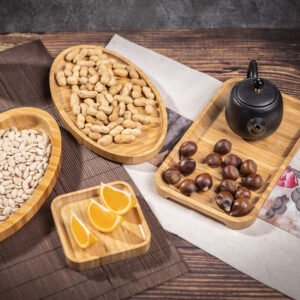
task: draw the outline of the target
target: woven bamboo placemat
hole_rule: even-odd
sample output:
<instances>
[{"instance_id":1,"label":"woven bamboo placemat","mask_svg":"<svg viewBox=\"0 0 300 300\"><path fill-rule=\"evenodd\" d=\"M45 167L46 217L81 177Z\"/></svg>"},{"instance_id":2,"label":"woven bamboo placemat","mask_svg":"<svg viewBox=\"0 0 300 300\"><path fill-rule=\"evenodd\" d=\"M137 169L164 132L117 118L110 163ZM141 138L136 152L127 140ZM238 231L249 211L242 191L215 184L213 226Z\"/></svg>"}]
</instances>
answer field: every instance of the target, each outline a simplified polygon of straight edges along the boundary
<instances>
[{"instance_id":1,"label":"woven bamboo placemat","mask_svg":"<svg viewBox=\"0 0 300 300\"><path fill-rule=\"evenodd\" d=\"M33 219L19 231L5 241L0 242L0 299L61 299L69 297L73 299L123 299L144 290L181 275L187 272L187 268L181 257L174 246L169 241L163 229L149 208L142 195L133 182L122 165L103 159L82 146L65 130L54 109L51 101L48 82L48 76L52 58L39 40L32 43L10 49L0 53L0 112L20 106L33 106L43 109L53 115L60 125L63 141L63 159L61 172L57 183L51 195L43 206ZM83 272L78 272L68 268L53 221L50 209L51 200L61 194L97 185L100 181L107 182L116 180L123 180L131 184L135 191L151 230L152 238L150 250L144 255Z\"/></svg>"}]
</instances>

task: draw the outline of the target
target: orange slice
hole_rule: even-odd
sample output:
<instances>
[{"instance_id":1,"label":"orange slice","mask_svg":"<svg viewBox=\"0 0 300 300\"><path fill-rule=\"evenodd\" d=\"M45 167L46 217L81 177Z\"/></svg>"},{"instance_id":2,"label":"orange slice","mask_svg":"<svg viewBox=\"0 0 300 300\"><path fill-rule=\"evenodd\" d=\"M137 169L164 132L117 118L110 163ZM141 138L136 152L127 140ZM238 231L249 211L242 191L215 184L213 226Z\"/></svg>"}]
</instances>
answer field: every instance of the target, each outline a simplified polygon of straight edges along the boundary
<instances>
[{"instance_id":1,"label":"orange slice","mask_svg":"<svg viewBox=\"0 0 300 300\"><path fill-rule=\"evenodd\" d=\"M130 209L136 205L136 200L135 196L130 193L130 192L118 189L109 184L100 183L100 194L101 200L106 207L110 209L113 213L120 215L123 215L130 211Z\"/></svg>"},{"instance_id":2,"label":"orange slice","mask_svg":"<svg viewBox=\"0 0 300 300\"><path fill-rule=\"evenodd\" d=\"M95 200L94 199L90 201L87 209L87 213L90 221L93 225L97 229L102 232L110 232L114 230L123 220L123 218L113 213L107 208L102 205Z\"/></svg>"},{"instance_id":3,"label":"orange slice","mask_svg":"<svg viewBox=\"0 0 300 300\"><path fill-rule=\"evenodd\" d=\"M71 211L70 220L70 225L72 234L76 242L81 248L85 249L92 245L97 239L95 236L79 218Z\"/></svg>"}]
</instances>

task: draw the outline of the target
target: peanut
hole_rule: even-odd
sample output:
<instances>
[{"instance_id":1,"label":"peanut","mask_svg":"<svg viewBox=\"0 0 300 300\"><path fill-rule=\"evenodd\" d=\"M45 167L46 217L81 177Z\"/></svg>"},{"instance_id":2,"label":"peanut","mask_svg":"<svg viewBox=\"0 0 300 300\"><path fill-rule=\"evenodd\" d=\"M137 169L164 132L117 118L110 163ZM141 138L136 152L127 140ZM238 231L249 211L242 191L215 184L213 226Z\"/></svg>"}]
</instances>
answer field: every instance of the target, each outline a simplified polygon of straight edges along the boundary
<instances>
[{"instance_id":1,"label":"peanut","mask_svg":"<svg viewBox=\"0 0 300 300\"><path fill-rule=\"evenodd\" d=\"M121 91L120 95L123 96L129 96L130 92L132 89L133 86L130 82L126 82L128 83L125 83Z\"/></svg>"},{"instance_id":2,"label":"peanut","mask_svg":"<svg viewBox=\"0 0 300 300\"><path fill-rule=\"evenodd\" d=\"M131 104L133 103L133 99L129 96L126 96L116 95L115 94L114 99L120 102L125 102L127 104Z\"/></svg>"},{"instance_id":3,"label":"peanut","mask_svg":"<svg viewBox=\"0 0 300 300\"><path fill-rule=\"evenodd\" d=\"M147 115L151 115L152 114L154 110L152 105L147 104L145 107L145 112Z\"/></svg>"},{"instance_id":4,"label":"peanut","mask_svg":"<svg viewBox=\"0 0 300 300\"><path fill-rule=\"evenodd\" d=\"M94 132L90 132L88 136L90 136L88 137L95 141L99 140L101 138L101 134L99 133Z\"/></svg>"},{"instance_id":5,"label":"peanut","mask_svg":"<svg viewBox=\"0 0 300 300\"><path fill-rule=\"evenodd\" d=\"M120 117L123 116L126 110L126 106L124 102L120 102L119 107L119 115Z\"/></svg>"},{"instance_id":6,"label":"peanut","mask_svg":"<svg viewBox=\"0 0 300 300\"><path fill-rule=\"evenodd\" d=\"M56 78L58 85L62 86L66 86L67 82L64 72L65 71L60 71L56 73Z\"/></svg>"},{"instance_id":7,"label":"peanut","mask_svg":"<svg viewBox=\"0 0 300 300\"><path fill-rule=\"evenodd\" d=\"M141 136L142 133L140 128L136 128L132 129L131 128L127 128L125 129L120 133L127 135L132 135L137 136L135 137Z\"/></svg>"},{"instance_id":8,"label":"peanut","mask_svg":"<svg viewBox=\"0 0 300 300\"><path fill-rule=\"evenodd\" d=\"M117 126L110 131L109 134L114 137L122 132L124 129L121 125L119 125Z\"/></svg>"},{"instance_id":9,"label":"peanut","mask_svg":"<svg viewBox=\"0 0 300 300\"><path fill-rule=\"evenodd\" d=\"M87 81L89 81L87 77L80 77L78 80L80 84L85 85L89 82Z\"/></svg>"},{"instance_id":10,"label":"peanut","mask_svg":"<svg viewBox=\"0 0 300 300\"><path fill-rule=\"evenodd\" d=\"M110 132L110 128L108 126L104 126L94 125L91 127L91 131L93 132L107 134Z\"/></svg>"},{"instance_id":11,"label":"peanut","mask_svg":"<svg viewBox=\"0 0 300 300\"><path fill-rule=\"evenodd\" d=\"M70 85L77 85L78 83L78 79L80 79L76 76L69 76L67 79L67 83Z\"/></svg>"},{"instance_id":12,"label":"peanut","mask_svg":"<svg viewBox=\"0 0 300 300\"><path fill-rule=\"evenodd\" d=\"M131 79L132 84L141 86L142 87L146 86L146 84L145 80L141 79Z\"/></svg>"},{"instance_id":13,"label":"peanut","mask_svg":"<svg viewBox=\"0 0 300 300\"><path fill-rule=\"evenodd\" d=\"M90 98L86 98L85 100L84 98L84 103L85 103L89 106L90 106L94 107L95 105L95 101L94 100Z\"/></svg>"},{"instance_id":14,"label":"peanut","mask_svg":"<svg viewBox=\"0 0 300 300\"><path fill-rule=\"evenodd\" d=\"M103 91L104 89L105 91L105 87L99 80L95 85L94 90L99 93Z\"/></svg>"},{"instance_id":15,"label":"peanut","mask_svg":"<svg viewBox=\"0 0 300 300\"><path fill-rule=\"evenodd\" d=\"M79 97L83 99L88 98L95 98L97 96L97 92L95 91L81 90L78 94Z\"/></svg>"},{"instance_id":16,"label":"peanut","mask_svg":"<svg viewBox=\"0 0 300 300\"><path fill-rule=\"evenodd\" d=\"M80 104L80 102L79 98L76 93L72 93L70 96L70 104L72 108L75 104L78 105Z\"/></svg>"},{"instance_id":17,"label":"peanut","mask_svg":"<svg viewBox=\"0 0 300 300\"><path fill-rule=\"evenodd\" d=\"M127 120L131 120L132 116L132 113L129 111L125 111L124 115L123 116L124 119Z\"/></svg>"},{"instance_id":18,"label":"peanut","mask_svg":"<svg viewBox=\"0 0 300 300\"><path fill-rule=\"evenodd\" d=\"M97 109L92 106L88 106L87 110L87 114L92 116L96 116L97 120L98 119L96 115L97 115L98 111Z\"/></svg>"},{"instance_id":19,"label":"peanut","mask_svg":"<svg viewBox=\"0 0 300 300\"><path fill-rule=\"evenodd\" d=\"M124 69L116 69L112 72L114 72L114 75L121 77L127 77L128 73L128 71Z\"/></svg>"},{"instance_id":20,"label":"peanut","mask_svg":"<svg viewBox=\"0 0 300 300\"><path fill-rule=\"evenodd\" d=\"M75 116L76 115L80 114L81 108L80 110L80 105L74 104L72 107L72 112Z\"/></svg>"},{"instance_id":21,"label":"peanut","mask_svg":"<svg viewBox=\"0 0 300 300\"><path fill-rule=\"evenodd\" d=\"M86 103L82 103L80 104L81 112L85 117L88 115L87 112L88 105Z\"/></svg>"},{"instance_id":22,"label":"peanut","mask_svg":"<svg viewBox=\"0 0 300 300\"><path fill-rule=\"evenodd\" d=\"M64 71L64 75L67 77L71 76L72 74L72 72L73 64L69 62L68 61L65 65Z\"/></svg>"},{"instance_id":23,"label":"peanut","mask_svg":"<svg viewBox=\"0 0 300 300\"><path fill-rule=\"evenodd\" d=\"M133 85L132 92L132 98L140 98L142 95L142 90L140 86L138 85Z\"/></svg>"},{"instance_id":24,"label":"peanut","mask_svg":"<svg viewBox=\"0 0 300 300\"><path fill-rule=\"evenodd\" d=\"M144 86L142 89L143 92L146 97L146 98L150 99L154 99L154 94L153 94L151 89L148 87Z\"/></svg>"},{"instance_id":25,"label":"peanut","mask_svg":"<svg viewBox=\"0 0 300 300\"><path fill-rule=\"evenodd\" d=\"M101 121L105 124L106 124L108 123L107 116L103 111L97 111L96 116L97 119Z\"/></svg>"},{"instance_id":26,"label":"peanut","mask_svg":"<svg viewBox=\"0 0 300 300\"><path fill-rule=\"evenodd\" d=\"M111 122L107 125L110 129L112 129L121 124L122 124L122 123L124 119L121 117L116 120Z\"/></svg>"},{"instance_id":27,"label":"peanut","mask_svg":"<svg viewBox=\"0 0 300 300\"><path fill-rule=\"evenodd\" d=\"M77 63L77 65L91 67L95 66L95 62L94 61L90 61L89 59L89 61L85 60L79 60Z\"/></svg>"},{"instance_id":28,"label":"peanut","mask_svg":"<svg viewBox=\"0 0 300 300\"><path fill-rule=\"evenodd\" d=\"M87 56L92 56L94 55L101 56L103 53L101 49L94 48L92 49L87 49Z\"/></svg>"},{"instance_id":29,"label":"peanut","mask_svg":"<svg viewBox=\"0 0 300 300\"><path fill-rule=\"evenodd\" d=\"M135 106L132 104L127 104L127 109L133 114L138 114L139 113Z\"/></svg>"},{"instance_id":30,"label":"peanut","mask_svg":"<svg viewBox=\"0 0 300 300\"><path fill-rule=\"evenodd\" d=\"M99 80L99 75L97 74L92 75L89 79L89 83L93 84L94 86Z\"/></svg>"},{"instance_id":31,"label":"peanut","mask_svg":"<svg viewBox=\"0 0 300 300\"><path fill-rule=\"evenodd\" d=\"M132 143L136 138L136 136L132 135L123 134L119 134L114 137L114 142L118 144L123 143Z\"/></svg>"},{"instance_id":32,"label":"peanut","mask_svg":"<svg viewBox=\"0 0 300 300\"><path fill-rule=\"evenodd\" d=\"M75 56L79 53L80 49L78 48L71 50L65 57L66 61L70 61L68 62L72 61Z\"/></svg>"},{"instance_id":33,"label":"peanut","mask_svg":"<svg viewBox=\"0 0 300 300\"><path fill-rule=\"evenodd\" d=\"M82 66L79 72L80 76L83 77L87 77L88 73L88 69L87 66Z\"/></svg>"},{"instance_id":34,"label":"peanut","mask_svg":"<svg viewBox=\"0 0 300 300\"><path fill-rule=\"evenodd\" d=\"M85 116L82 114L78 114L77 117L76 124L79 129L83 129L84 128L85 120Z\"/></svg>"},{"instance_id":35,"label":"peanut","mask_svg":"<svg viewBox=\"0 0 300 300\"><path fill-rule=\"evenodd\" d=\"M127 66L127 69L129 73L129 76L133 79L138 79L139 77L139 75L135 69L131 66Z\"/></svg>"},{"instance_id":36,"label":"peanut","mask_svg":"<svg viewBox=\"0 0 300 300\"><path fill-rule=\"evenodd\" d=\"M111 135L107 135L103 136L99 139L98 139L97 143L103 146L106 146L112 143L113 139Z\"/></svg>"},{"instance_id":37,"label":"peanut","mask_svg":"<svg viewBox=\"0 0 300 300\"><path fill-rule=\"evenodd\" d=\"M122 84L116 84L118 85L111 86L109 89L109 93L112 95L116 95L122 88Z\"/></svg>"},{"instance_id":38,"label":"peanut","mask_svg":"<svg viewBox=\"0 0 300 300\"><path fill-rule=\"evenodd\" d=\"M84 58L87 54L87 49L83 48L84 49L81 49L79 53L73 58L73 62L76 63L79 61L84 59Z\"/></svg>"},{"instance_id":39,"label":"peanut","mask_svg":"<svg viewBox=\"0 0 300 300\"><path fill-rule=\"evenodd\" d=\"M149 116L145 116L141 114L135 114L132 116L132 120L135 121L142 123L142 124L147 125L151 123L151 117Z\"/></svg>"},{"instance_id":40,"label":"peanut","mask_svg":"<svg viewBox=\"0 0 300 300\"><path fill-rule=\"evenodd\" d=\"M118 63L114 63L113 66L114 69L125 69L126 67L126 65L124 64Z\"/></svg>"},{"instance_id":41,"label":"peanut","mask_svg":"<svg viewBox=\"0 0 300 300\"><path fill-rule=\"evenodd\" d=\"M125 120L122 122L122 126L125 128L129 128L133 129L131 128L136 128L137 126L136 122L131 120Z\"/></svg>"}]
</instances>

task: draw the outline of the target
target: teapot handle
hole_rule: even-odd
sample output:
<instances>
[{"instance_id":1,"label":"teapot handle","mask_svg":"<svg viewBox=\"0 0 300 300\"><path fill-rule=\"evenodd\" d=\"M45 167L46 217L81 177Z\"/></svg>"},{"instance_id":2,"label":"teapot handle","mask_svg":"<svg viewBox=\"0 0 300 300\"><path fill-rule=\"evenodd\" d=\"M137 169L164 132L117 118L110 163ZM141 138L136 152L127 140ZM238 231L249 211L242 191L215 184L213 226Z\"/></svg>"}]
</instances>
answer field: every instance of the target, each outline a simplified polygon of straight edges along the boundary
<instances>
[{"instance_id":1,"label":"teapot handle","mask_svg":"<svg viewBox=\"0 0 300 300\"><path fill-rule=\"evenodd\" d=\"M258 68L256 60L251 60L248 67L247 74L247 78L251 78L255 79L258 78Z\"/></svg>"}]
</instances>

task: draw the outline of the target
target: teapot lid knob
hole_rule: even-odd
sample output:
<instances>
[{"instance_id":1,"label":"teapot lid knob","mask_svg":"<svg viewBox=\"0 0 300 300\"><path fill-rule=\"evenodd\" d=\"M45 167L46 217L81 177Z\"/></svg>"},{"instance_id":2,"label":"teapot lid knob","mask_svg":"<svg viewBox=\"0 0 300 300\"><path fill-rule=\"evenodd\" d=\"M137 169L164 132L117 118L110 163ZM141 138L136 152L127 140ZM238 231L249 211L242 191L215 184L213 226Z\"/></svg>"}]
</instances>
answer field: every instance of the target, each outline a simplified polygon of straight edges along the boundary
<instances>
[{"instance_id":1,"label":"teapot lid knob","mask_svg":"<svg viewBox=\"0 0 300 300\"><path fill-rule=\"evenodd\" d=\"M264 81L262 79L258 78L257 77L254 81L254 87L256 91L260 91L263 87L264 85Z\"/></svg>"}]
</instances>

